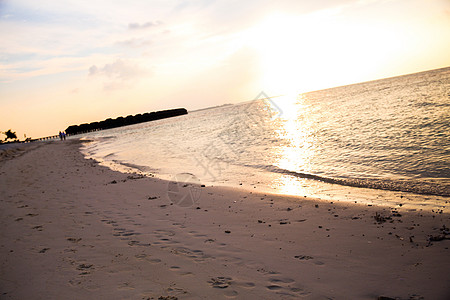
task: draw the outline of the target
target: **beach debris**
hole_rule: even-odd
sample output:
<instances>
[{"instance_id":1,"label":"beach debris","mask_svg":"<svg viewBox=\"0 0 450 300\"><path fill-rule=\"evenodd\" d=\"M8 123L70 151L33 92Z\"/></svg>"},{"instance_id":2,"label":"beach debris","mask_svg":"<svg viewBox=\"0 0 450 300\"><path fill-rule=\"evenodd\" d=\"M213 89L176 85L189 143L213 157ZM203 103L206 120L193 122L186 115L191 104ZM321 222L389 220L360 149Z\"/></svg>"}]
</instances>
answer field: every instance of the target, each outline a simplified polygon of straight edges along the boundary
<instances>
[{"instance_id":1,"label":"beach debris","mask_svg":"<svg viewBox=\"0 0 450 300\"><path fill-rule=\"evenodd\" d=\"M117 184L117 182L118 181L114 180L108 183L109 184Z\"/></svg>"},{"instance_id":2,"label":"beach debris","mask_svg":"<svg viewBox=\"0 0 450 300\"><path fill-rule=\"evenodd\" d=\"M416 236L412 235L409 237L409 239L410 243L416 246L418 246L418 244L414 242L413 238Z\"/></svg>"},{"instance_id":3,"label":"beach debris","mask_svg":"<svg viewBox=\"0 0 450 300\"><path fill-rule=\"evenodd\" d=\"M425 298L421 296L416 294L412 294L409 299L410 300L424 300Z\"/></svg>"},{"instance_id":4,"label":"beach debris","mask_svg":"<svg viewBox=\"0 0 450 300\"><path fill-rule=\"evenodd\" d=\"M228 234L232 233L231 232L230 230L225 230L224 232Z\"/></svg>"},{"instance_id":5,"label":"beach debris","mask_svg":"<svg viewBox=\"0 0 450 300\"><path fill-rule=\"evenodd\" d=\"M218 276L220 277L215 277L208 281L208 283L210 283L213 288L218 288L222 289L226 288L231 284L232 278L228 277Z\"/></svg>"},{"instance_id":6,"label":"beach debris","mask_svg":"<svg viewBox=\"0 0 450 300\"><path fill-rule=\"evenodd\" d=\"M391 217L388 216L388 217L383 216L379 213L377 211L374 217L375 221L380 224L386 222L387 220L391 220Z\"/></svg>"},{"instance_id":7,"label":"beach debris","mask_svg":"<svg viewBox=\"0 0 450 300\"><path fill-rule=\"evenodd\" d=\"M293 209L289 207L288 206L287 211L291 211Z\"/></svg>"},{"instance_id":8,"label":"beach debris","mask_svg":"<svg viewBox=\"0 0 450 300\"><path fill-rule=\"evenodd\" d=\"M51 248L43 248L43 249L38 252L40 253L44 253L50 249Z\"/></svg>"},{"instance_id":9,"label":"beach debris","mask_svg":"<svg viewBox=\"0 0 450 300\"><path fill-rule=\"evenodd\" d=\"M315 208L318 208L320 206L317 204L315 204Z\"/></svg>"},{"instance_id":10,"label":"beach debris","mask_svg":"<svg viewBox=\"0 0 450 300\"><path fill-rule=\"evenodd\" d=\"M427 239L429 243L427 244L430 245L432 241L441 241L445 239L446 239L448 238L444 235L429 235Z\"/></svg>"},{"instance_id":11,"label":"beach debris","mask_svg":"<svg viewBox=\"0 0 450 300\"><path fill-rule=\"evenodd\" d=\"M154 200L160 198L157 196L150 196L149 195L148 200Z\"/></svg>"},{"instance_id":12,"label":"beach debris","mask_svg":"<svg viewBox=\"0 0 450 300\"><path fill-rule=\"evenodd\" d=\"M81 264L76 268L79 270L84 270L89 269L94 265L90 264Z\"/></svg>"},{"instance_id":13,"label":"beach debris","mask_svg":"<svg viewBox=\"0 0 450 300\"><path fill-rule=\"evenodd\" d=\"M450 237L448 237L446 236L450 234L449 228L446 227L445 224L439 229L440 233L436 235L428 235L427 240L428 242L427 247L433 244L432 243L432 242L441 241L446 239L450 239Z\"/></svg>"},{"instance_id":14,"label":"beach debris","mask_svg":"<svg viewBox=\"0 0 450 300\"><path fill-rule=\"evenodd\" d=\"M130 180L134 180L146 178L147 177L141 174L134 174L136 175L131 175L127 176L127 179ZM124 182L127 180L123 180Z\"/></svg>"},{"instance_id":15,"label":"beach debris","mask_svg":"<svg viewBox=\"0 0 450 300\"><path fill-rule=\"evenodd\" d=\"M404 238L396 234L395 233L395 237L398 238L398 239L403 241L404 239Z\"/></svg>"},{"instance_id":16,"label":"beach debris","mask_svg":"<svg viewBox=\"0 0 450 300\"><path fill-rule=\"evenodd\" d=\"M400 298L396 297L394 298L386 296L380 296L376 299L379 300L398 300L403 299L405 298ZM413 294L407 299L412 300L422 300L425 298L419 295Z\"/></svg>"},{"instance_id":17,"label":"beach debris","mask_svg":"<svg viewBox=\"0 0 450 300\"><path fill-rule=\"evenodd\" d=\"M75 238L71 237L66 239L71 242L76 243L82 240L81 238Z\"/></svg>"},{"instance_id":18,"label":"beach debris","mask_svg":"<svg viewBox=\"0 0 450 300\"><path fill-rule=\"evenodd\" d=\"M449 228L446 227L445 224L440 228L440 231L445 235L446 235L450 234L450 232Z\"/></svg>"},{"instance_id":19,"label":"beach debris","mask_svg":"<svg viewBox=\"0 0 450 300\"><path fill-rule=\"evenodd\" d=\"M127 236L138 235L141 233L131 232L127 232L125 233L121 233L121 236Z\"/></svg>"},{"instance_id":20,"label":"beach debris","mask_svg":"<svg viewBox=\"0 0 450 300\"><path fill-rule=\"evenodd\" d=\"M399 213L397 212L399 211L393 210L392 212L392 216L395 217L400 217L403 216Z\"/></svg>"},{"instance_id":21,"label":"beach debris","mask_svg":"<svg viewBox=\"0 0 450 300\"><path fill-rule=\"evenodd\" d=\"M282 225L289 224L292 223L288 220L290 219L285 219L287 218L283 219L279 219L279 224Z\"/></svg>"},{"instance_id":22,"label":"beach debris","mask_svg":"<svg viewBox=\"0 0 450 300\"><path fill-rule=\"evenodd\" d=\"M304 255L297 255L293 257L296 258L300 260L310 260L314 258L312 256Z\"/></svg>"}]
</instances>

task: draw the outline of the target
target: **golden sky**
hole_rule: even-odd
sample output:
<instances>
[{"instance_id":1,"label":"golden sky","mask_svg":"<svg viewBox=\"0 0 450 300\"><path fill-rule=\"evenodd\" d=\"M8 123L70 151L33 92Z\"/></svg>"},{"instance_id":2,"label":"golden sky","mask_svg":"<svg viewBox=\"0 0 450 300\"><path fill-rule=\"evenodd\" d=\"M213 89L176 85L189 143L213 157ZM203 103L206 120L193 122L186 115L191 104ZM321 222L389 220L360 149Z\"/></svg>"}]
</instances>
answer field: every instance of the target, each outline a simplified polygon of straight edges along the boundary
<instances>
[{"instance_id":1,"label":"golden sky","mask_svg":"<svg viewBox=\"0 0 450 300\"><path fill-rule=\"evenodd\" d=\"M293 1L245 0L179 0L117 1L51 0L0 0L0 132L11 128L22 139L25 134L34 138L55 134L69 125L101 120L106 118L185 106L189 110L228 103L234 103L253 99L262 91L269 95L303 92L450 66L450 0L326 0L320 1L298 0Z\"/></svg>"}]
</instances>

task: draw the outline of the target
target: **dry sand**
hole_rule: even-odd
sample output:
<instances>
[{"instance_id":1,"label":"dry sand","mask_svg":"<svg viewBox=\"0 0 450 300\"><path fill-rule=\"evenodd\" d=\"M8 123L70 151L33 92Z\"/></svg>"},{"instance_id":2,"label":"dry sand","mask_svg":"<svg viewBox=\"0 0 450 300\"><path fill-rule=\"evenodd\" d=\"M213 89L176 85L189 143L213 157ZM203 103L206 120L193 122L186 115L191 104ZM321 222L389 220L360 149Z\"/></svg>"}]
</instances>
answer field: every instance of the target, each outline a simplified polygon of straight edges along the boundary
<instances>
[{"instance_id":1,"label":"dry sand","mask_svg":"<svg viewBox=\"0 0 450 300\"><path fill-rule=\"evenodd\" d=\"M402 299L450 299L450 236L445 226L450 226L449 214L407 210L403 208L325 202L315 199L260 194L244 190L216 187L193 188L189 185L180 187L179 195L166 181L115 172L83 158L79 151L80 141L68 140L64 142L37 143L25 151L8 150L0 162L0 208L1 218L0 253L0 299L318 299L376 299L380 296ZM199 199L190 207L178 202L180 195L188 195L200 193ZM376 221L377 212L382 215Z\"/></svg>"}]
</instances>

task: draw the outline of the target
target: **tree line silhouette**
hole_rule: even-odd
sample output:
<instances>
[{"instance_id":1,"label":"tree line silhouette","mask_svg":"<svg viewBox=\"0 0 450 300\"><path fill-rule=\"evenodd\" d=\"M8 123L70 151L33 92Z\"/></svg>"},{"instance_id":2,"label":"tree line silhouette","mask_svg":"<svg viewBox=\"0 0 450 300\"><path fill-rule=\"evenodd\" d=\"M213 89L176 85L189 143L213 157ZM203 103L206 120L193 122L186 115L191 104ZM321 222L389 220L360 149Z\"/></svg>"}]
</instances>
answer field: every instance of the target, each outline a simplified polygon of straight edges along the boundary
<instances>
[{"instance_id":1,"label":"tree line silhouette","mask_svg":"<svg viewBox=\"0 0 450 300\"><path fill-rule=\"evenodd\" d=\"M174 109L154 112L146 113L142 114L130 115L126 117L120 117L113 119L109 118L105 120L97 122L86 123L78 125L71 125L65 130L66 134L71 135L84 133L88 132L114 128L119 127L141 123L151 121L187 114L187 110L184 108Z\"/></svg>"}]
</instances>

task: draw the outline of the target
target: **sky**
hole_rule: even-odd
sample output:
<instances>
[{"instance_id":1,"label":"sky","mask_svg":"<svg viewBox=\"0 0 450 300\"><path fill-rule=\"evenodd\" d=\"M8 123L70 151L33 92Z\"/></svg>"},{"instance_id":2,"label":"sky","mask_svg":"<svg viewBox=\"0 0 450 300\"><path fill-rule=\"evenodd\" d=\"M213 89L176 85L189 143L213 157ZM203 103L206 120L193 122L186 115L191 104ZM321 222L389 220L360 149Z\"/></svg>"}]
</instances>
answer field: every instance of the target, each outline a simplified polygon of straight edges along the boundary
<instances>
[{"instance_id":1,"label":"sky","mask_svg":"<svg viewBox=\"0 0 450 300\"><path fill-rule=\"evenodd\" d=\"M304 92L417 72L450 66L450 0L294 0L141 0L58 0L0 0L0 131L13 129L21 140L25 136L34 138L56 134L70 125L159 110L182 107L192 110L228 103L235 103L254 99L261 92L271 95Z\"/></svg>"}]
</instances>

